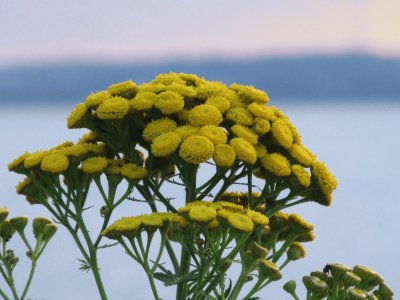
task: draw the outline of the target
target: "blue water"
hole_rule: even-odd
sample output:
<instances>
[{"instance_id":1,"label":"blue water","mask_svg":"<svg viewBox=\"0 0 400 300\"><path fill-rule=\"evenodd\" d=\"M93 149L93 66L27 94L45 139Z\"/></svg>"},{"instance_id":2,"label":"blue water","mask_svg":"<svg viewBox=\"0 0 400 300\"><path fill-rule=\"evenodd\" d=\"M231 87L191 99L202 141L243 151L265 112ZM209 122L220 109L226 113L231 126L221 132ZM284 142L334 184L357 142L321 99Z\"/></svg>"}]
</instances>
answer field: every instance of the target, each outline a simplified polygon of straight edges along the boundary
<instances>
[{"instance_id":1,"label":"blue water","mask_svg":"<svg viewBox=\"0 0 400 300\"><path fill-rule=\"evenodd\" d=\"M326 162L339 181L332 206L328 208L311 203L293 209L315 224L316 241L306 244L307 257L287 267L284 278L259 295L263 299L290 299L280 288L288 279L297 279L313 270L321 270L326 263L340 262L349 266L363 264L376 269L395 290L396 294L400 294L399 278L400 268L400 225L398 218L400 203L398 188L400 184L400 134L400 105L392 103L324 104L280 104L275 102L290 118L302 134L304 143L317 154L319 159ZM10 207L11 215L50 216L42 207L29 205L24 199L15 193L15 186L21 180L21 176L7 172L6 164L26 150L45 149L67 140L75 140L84 132L80 130L67 130L65 119L72 107L54 107L44 105L37 107L3 107L0 111L0 206ZM83 300L98 298L92 275L77 270L79 254L65 230L61 228L41 258L29 297L36 299ZM117 247L103 251L100 255L100 264L110 299L152 299L143 271ZM16 281L22 280L26 274L21 270L27 261L16 238L13 245L21 259ZM93 210L88 217L89 223L96 228L99 219L98 212ZM128 206L123 213L132 215L141 213L145 208ZM164 299L173 299L173 290L159 287ZM90 199L94 205L100 201L94 193Z\"/></svg>"}]
</instances>

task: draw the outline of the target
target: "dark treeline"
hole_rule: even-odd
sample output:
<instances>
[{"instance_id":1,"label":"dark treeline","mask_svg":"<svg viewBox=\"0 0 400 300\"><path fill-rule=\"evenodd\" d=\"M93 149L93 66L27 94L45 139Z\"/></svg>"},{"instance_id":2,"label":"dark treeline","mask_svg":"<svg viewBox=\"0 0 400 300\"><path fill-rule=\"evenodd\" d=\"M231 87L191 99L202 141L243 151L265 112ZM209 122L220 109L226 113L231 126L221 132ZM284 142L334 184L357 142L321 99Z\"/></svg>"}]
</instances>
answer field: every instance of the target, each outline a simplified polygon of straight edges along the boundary
<instances>
[{"instance_id":1,"label":"dark treeline","mask_svg":"<svg viewBox=\"0 0 400 300\"><path fill-rule=\"evenodd\" d=\"M105 64L64 64L8 68L0 69L0 103L13 102L11 103L44 102L60 102L68 100L81 101L91 92L104 89L110 84L131 79L138 83L146 82L152 79L157 74L171 71L193 73L203 76L209 80L217 80L229 84L234 82L253 85L268 92L273 99L292 100L310 100L349 99L366 101L382 99L395 101L400 99L400 59L385 59L361 55L348 55L344 56L316 56L293 58L268 58L253 60L209 60L197 61L192 63L175 61L153 64L149 63Z\"/></svg>"}]
</instances>

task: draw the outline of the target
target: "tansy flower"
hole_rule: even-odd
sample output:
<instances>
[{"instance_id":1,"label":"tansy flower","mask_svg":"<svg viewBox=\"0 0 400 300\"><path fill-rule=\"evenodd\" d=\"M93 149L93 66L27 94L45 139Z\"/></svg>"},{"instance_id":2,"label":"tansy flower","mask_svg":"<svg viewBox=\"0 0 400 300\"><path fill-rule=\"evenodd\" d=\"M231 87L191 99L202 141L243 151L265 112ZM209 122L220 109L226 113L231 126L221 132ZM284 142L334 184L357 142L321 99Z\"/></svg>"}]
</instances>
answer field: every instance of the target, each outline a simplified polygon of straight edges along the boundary
<instances>
[{"instance_id":1,"label":"tansy flower","mask_svg":"<svg viewBox=\"0 0 400 300\"><path fill-rule=\"evenodd\" d=\"M214 150L214 146L212 142L207 138L203 136L196 135L186 138L182 143L180 148L179 155L187 162L194 164L198 164L206 161L212 157Z\"/></svg>"},{"instance_id":2,"label":"tansy flower","mask_svg":"<svg viewBox=\"0 0 400 300\"><path fill-rule=\"evenodd\" d=\"M250 112L243 108L238 107L236 108L230 108L227 112L226 114L226 118L234 123L245 126L249 126L253 125L254 121L252 116Z\"/></svg>"},{"instance_id":3,"label":"tansy flower","mask_svg":"<svg viewBox=\"0 0 400 300\"><path fill-rule=\"evenodd\" d=\"M199 222L203 223L211 221L211 220L216 218L217 214L216 210L214 208L205 206L194 206L190 209L189 214L189 218L193 221Z\"/></svg>"},{"instance_id":4,"label":"tansy flower","mask_svg":"<svg viewBox=\"0 0 400 300\"><path fill-rule=\"evenodd\" d=\"M137 165L129 163L124 165L121 168L121 175L131 180L138 180L142 179L146 177L148 173L146 169Z\"/></svg>"},{"instance_id":5,"label":"tansy flower","mask_svg":"<svg viewBox=\"0 0 400 300\"><path fill-rule=\"evenodd\" d=\"M179 112L180 111L184 108L184 98L179 94L173 91L166 91L157 95L157 97L154 102L154 104L155 108L159 109L162 113L166 115Z\"/></svg>"},{"instance_id":6,"label":"tansy flower","mask_svg":"<svg viewBox=\"0 0 400 300\"><path fill-rule=\"evenodd\" d=\"M241 205L236 204L231 202L223 201L212 202L211 206L218 210L219 209L225 209L234 212L240 212L244 211L244 207ZM223 196L222 198L224 198Z\"/></svg>"},{"instance_id":7,"label":"tansy flower","mask_svg":"<svg viewBox=\"0 0 400 300\"><path fill-rule=\"evenodd\" d=\"M151 82L154 84L154 83L158 84L162 84L167 86L176 83L174 84L178 84L185 85L186 82L181 78L180 78L178 74L173 72L169 72L171 73L161 74L157 75L155 79Z\"/></svg>"},{"instance_id":8,"label":"tansy flower","mask_svg":"<svg viewBox=\"0 0 400 300\"><path fill-rule=\"evenodd\" d=\"M270 153L272 154L267 154L260 159L260 161L263 167L272 174L276 176L289 176L291 173L291 167L289 162L287 158L282 155L278 153Z\"/></svg>"},{"instance_id":9,"label":"tansy flower","mask_svg":"<svg viewBox=\"0 0 400 300\"><path fill-rule=\"evenodd\" d=\"M261 272L262 276L269 277L271 281L272 280L277 280L281 278L282 276L281 272L280 274L280 269L278 265L277 265L271 261L264 259L262 259L259 264L260 274Z\"/></svg>"},{"instance_id":10,"label":"tansy flower","mask_svg":"<svg viewBox=\"0 0 400 300\"><path fill-rule=\"evenodd\" d=\"M289 214L286 213L281 211L279 211L269 218L269 225L273 231L281 231L287 227L288 226Z\"/></svg>"},{"instance_id":11,"label":"tansy flower","mask_svg":"<svg viewBox=\"0 0 400 300\"><path fill-rule=\"evenodd\" d=\"M135 231L140 228L141 223L141 219L137 217L124 217L112 224L112 225L102 232L102 235L106 235L106 232L108 228L118 231L123 232Z\"/></svg>"},{"instance_id":12,"label":"tansy flower","mask_svg":"<svg viewBox=\"0 0 400 300\"><path fill-rule=\"evenodd\" d=\"M174 153L179 146L181 142L181 138L180 137L177 133L173 132L168 132L162 134L154 139L151 146L151 152L157 157L166 157Z\"/></svg>"},{"instance_id":13,"label":"tansy flower","mask_svg":"<svg viewBox=\"0 0 400 300\"><path fill-rule=\"evenodd\" d=\"M188 123L189 121L188 122L190 110L186 109L184 109L182 110L175 114L175 115L177 118L179 120L185 123Z\"/></svg>"},{"instance_id":14,"label":"tansy flower","mask_svg":"<svg viewBox=\"0 0 400 300\"><path fill-rule=\"evenodd\" d=\"M288 150L289 154L302 165L306 167L310 167L314 162L315 161L315 157L313 153L301 144L294 143Z\"/></svg>"},{"instance_id":15,"label":"tansy flower","mask_svg":"<svg viewBox=\"0 0 400 300\"><path fill-rule=\"evenodd\" d=\"M140 92L131 100L130 101L130 108L135 111L142 111L147 110L152 108L157 98L156 94L152 92Z\"/></svg>"},{"instance_id":16,"label":"tansy flower","mask_svg":"<svg viewBox=\"0 0 400 300\"><path fill-rule=\"evenodd\" d=\"M48 155L49 151L38 151L31 154L24 159L24 167L26 168L30 168L40 165L44 157Z\"/></svg>"},{"instance_id":17,"label":"tansy flower","mask_svg":"<svg viewBox=\"0 0 400 300\"><path fill-rule=\"evenodd\" d=\"M297 260L306 256L306 251L304 247L301 243L297 242L293 242L290 246L287 252L287 255L288 259L293 260L291 261Z\"/></svg>"},{"instance_id":18,"label":"tansy flower","mask_svg":"<svg viewBox=\"0 0 400 300\"><path fill-rule=\"evenodd\" d=\"M212 219L208 224L207 228L209 229L207 230L214 230L218 228L219 224L218 220L216 219Z\"/></svg>"},{"instance_id":19,"label":"tansy flower","mask_svg":"<svg viewBox=\"0 0 400 300\"><path fill-rule=\"evenodd\" d=\"M16 192L19 194L25 194L24 189L30 185L32 184L32 180L30 178L26 177L23 181L19 182L17 186L16 187Z\"/></svg>"},{"instance_id":20,"label":"tansy flower","mask_svg":"<svg viewBox=\"0 0 400 300\"><path fill-rule=\"evenodd\" d=\"M265 119L269 121L273 121L277 118L274 112L274 109L271 107L264 105L256 103L252 103L247 106L247 110L255 117Z\"/></svg>"},{"instance_id":21,"label":"tansy flower","mask_svg":"<svg viewBox=\"0 0 400 300\"><path fill-rule=\"evenodd\" d=\"M82 162L82 171L85 173L93 174L102 172L106 169L108 165L108 161L106 158L102 157L91 157Z\"/></svg>"},{"instance_id":22,"label":"tansy flower","mask_svg":"<svg viewBox=\"0 0 400 300\"><path fill-rule=\"evenodd\" d=\"M186 98L195 98L196 96L196 91L193 87L179 84L175 83L172 84L167 86L166 85L166 90L175 92Z\"/></svg>"},{"instance_id":23,"label":"tansy flower","mask_svg":"<svg viewBox=\"0 0 400 300\"><path fill-rule=\"evenodd\" d=\"M234 213L230 211L225 209L219 209L218 212L218 217L222 219L227 221L229 217L230 216Z\"/></svg>"},{"instance_id":24,"label":"tansy flower","mask_svg":"<svg viewBox=\"0 0 400 300\"><path fill-rule=\"evenodd\" d=\"M293 135L291 130L286 120L284 119L278 119L273 122L272 121L271 130L272 135L277 143L284 148L287 149L291 147L293 142Z\"/></svg>"},{"instance_id":25,"label":"tansy flower","mask_svg":"<svg viewBox=\"0 0 400 300\"><path fill-rule=\"evenodd\" d=\"M190 124L196 126L213 125L217 126L221 123L223 119L221 113L215 106L209 105L203 104L205 105L200 105L196 106L191 110L190 111L188 115L188 120Z\"/></svg>"},{"instance_id":26,"label":"tansy flower","mask_svg":"<svg viewBox=\"0 0 400 300\"><path fill-rule=\"evenodd\" d=\"M220 82L214 82L206 81L202 83L196 88L197 93L197 97L201 98L202 99L207 99L213 97L223 96L225 97L231 93L235 93L231 91L222 83Z\"/></svg>"},{"instance_id":27,"label":"tansy flower","mask_svg":"<svg viewBox=\"0 0 400 300\"><path fill-rule=\"evenodd\" d=\"M78 140L77 144L95 143L97 141L97 137L95 133L91 132L85 134ZM52 149L56 150L59 150L69 146L73 146L73 143L71 142L67 142L55 148Z\"/></svg>"},{"instance_id":28,"label":"tansy flower","mask_svg":"<svg viewBox=\"0 0 400 300\"><path fill-rule=\"evenodd\" d=\"M234 125L230 128L231 132L235 134L237 137L242 138L246 140L252 144L252 145L256 145L258 142L258 137L253 131L246 127L238 124Z\"/></svg>"},{"instance_id":29,"label":"tansy flower","mask_svg":"<svg viewBox=\"0 0 400 300\"><path fill-rule=\"evenodd\" d=\"M260 118L255 118L254 120L255 124L254 128L257 133L261 135L263 135L269 132L271 127L270 128L270 123L268 120Z\"/></svg>"},{"instance_id":30,"label":"tansy flower","mask_svg":"<svg viewBox=\"0 0 400 300\"><path fill-rule=\"evenodd\" d=\"M143 225L146 227L148 227L159 228L163 226L163 218L160 216L153 214L149 214L151 215L143 215L138 217L141 221L141 225Z\"/></svg>"},{"instance_id":31,"label":"tansy flower","mask_svg":"<svg viewBox=\"0 0 400 300\"><path fill-rule=\"evenodd\" d=\"M68 156L72 156L76 157L84 155L89 153L100 154L104 152L105 148L105 144L99 143L101 144L95 144L81 143L83 144L78 144L67 147L60 149L59 152Z\"/></svg>"},{"instance_id":32,"label":"tansy flower","mask_svg":"<svg viewBox=\"0 0 400 300\"><path fill-rule=\"evenodd\" d=\"M98 92L92 93L86 98L85 102L88 107L96 107L102 103L106 100L112 97L111 93L108 91L100 91Z\"/></svg>"},{"instance_id":33,"label":"tansy flower","mask_svg":"<svg viewBox=\"0 0 400 300\"><path fill-rule=\"evenodd\" d=\"M221 113L225 113L229 109L231 104L229 100L226 98L222 96L214 96L216 97L211 97L206 100L205 104L215 106Z\"/></svg>"},{"instance_id":34,"label":"tansy flower","mask_svg":"<svg viewBox=\"0 0 400 300\"><path fill-rule=\"evenodd\" d=\"M180 78L184 80L187 86L199 86L199 84L203 83L206 81L202 78L201 78L194 74L179 73L178 75L179 77Z\"/></svg>"},{"instance_id":35,"label":"tansy flower","mask_svg":"<svg viewBox=\"0 0 400 300\"><path fill-rule=\"evenodd\" d=\"M198 133L198 135L207 137L214 145L223 144L227 143L227 135L225 131L220 127L213 125L206 125L201 127Z\"/></svg>"},{"instance_id":36,"label":"tansy flower","mask_svg":"<svg viewBox=\"0 0 400 300\"><path fill-rule=\"evenodd\" d=\"M126 81L114 84L109 86L107 91L113 95L122 95L129 94L129 96L131 96L135 93L136 93L138 89L136 85L133 81L130 80Z\"/></svg>"},{"instance_id":37,"label":"tansy flower","mask_svg":"<svg viewBox=\"0 0 400 300\"><path fill-rule=\"evenodd\" d=\"M291 167L292 173L295 177L299 184L305 187L309 187L310 185L310 175L302 166L298 165L292 165Z\"/></svg>"},{"instance_id":38,"label":"tansy flower","mask_svg":"<svg viewBox=\"0 0 400 300\"><path fill-rule=\"evenodd\" d=\"M246 212L246 216L247 216L252 220L254 224L264 226L268 224L269 222L269 218L264 215L260 213L253 210L250 210Z\"/></svg>"},{"instance_id":39,"label":"tansy flower","mask_svg":"<svg viewBox=\"0 0 400 300\"><path fill-rule=\"evenodd\" d=\"M26 152L21 155L8 164L8 169L9 171L13 171L24 164L24 160L32 154L28 152Z\"/></svg>"},{"instance_id":40,"label":"tansy flower","mask_svg":"<svg viewBox=\"0 0 400 300\"><path fill-rule=\"evenodd\" d=\"M126 163L122 160L110 159L108 161L108 165L106 169L103 171L108 175L120 175L121 173L121 167Z\"/></svg>"},{"instance_id":41,"label":"tansy flower","mask_svg":"<svg viewBox=\"0 0 400 300\"><path fill-rule=\"evenodd\" d=\"M182 125L184 126L179 126L174 132L180 136L182 140L194 135L198 135L199 129L199 127L197 127L189 125Z\"/></svg>"},{"instance_id":42,"label":"tansy flower","mask_svg":"<svg viewBox=\"0 0 400 300\"><path fill-rule=\"evenodd\" d=\"M235 138L230 141L231 148L232 147L235 152L238 159L245 162L252 164L254 164L255 163L257 159L257 155L256 151L251 143L246 140L242 138Z\"/></svg>"},{"instance_id":43,"label":"tansy flower","mask_svg":"<svg viewBox=\"0 0 400 300\"><path fill-rule=\"evenodd\" d=\"M72 111L68 117L67 120L67 126L69 129L74 128L80 128L80 124L79 123L84 117L88 111L88 108L86 104L84 103L79 103Z\"/></svg>"},{"instance_id":44,"label":"tansy flower","mask_svg":"<svg viewBox=\"0 0 400 300\"><path fill-rule=\"evenodd\" d=\"M247 216L239 213L233 213L229 215L228 219L228 223L234 228L240 231L246 232L250 232L251 231L254 229L254 224L251 219Z\"/></svg>"},{"instance_id":45,"label":"tansy flower","mask_svg":"<svg viewBox=\"0 0 400 300\"><path fill-rule=\"evenodd\" d=\"M323 194L327 196L333 193L337 186L337 182L336 178L332 175L324 163L320 162L317 162L313 164L311 171L312 175L317 179L317 182Z\"/></svg>"},{"instance_id":46,"label":"tansy flower","mask_svg":"<svg viewBox=\"0 0 400 300\"><path fill-rule=\"evenodd\" d=\"M304 233L310 231L311 231L314 229L314 225L310 223L303 219L300 215L296 214L290 214L288 219L290 228L296 232L300 233Z\"/></svg>"},{"instance_id":47,"label":"tansy flower","mask_svg":"<svg viewBox=\"0 0 400 300\"><path fill-rule=\"evenodd\" d=\"M166 118L162 118L164 119L159 119L152 121L148 123L143 132L142 135L145 141L151 142L154 138L162 134L168 132L173 131L177 128L177 124L173 120Z\"/></svg>"},{"instance_id":48,"label":"tansy flower","mask_svg":"<svg viewBox=\"0 0 400 300\"><path fill-rule=\"evenodd\" d=\"M157 94L161 92L165 91L166 86L162 84L158 83L145 83L141 85L138 88L139 93L148 92L154 93Z\"/></svg>"},{"instance_id":49,"label":"tansy flower","mask_svg":"<svg viewBox=\"0 0 400 300\"><path fill-rule=\"evenodd\" d=\"M48 172L53 173L60 173L66 170L69 166L69 161L66 155L59 153L52 153L46 156L45 156L41 162L41 169Z\"/></svg>"},{"instance_id":50,"label":"tansy flower","mask_svg":"<svg viewBox=\"0 0 400 300\"><path fill-rule=\"evenodd\" d=\"M237 92L241 99L247 103L255 102L258 103L264 104L268 102L269 101L269 97L268 96L264 91L257 89L252 86L241 85L234 83L229 88Z\"/></svg>"},{"instance_id":51,"label":"tansy flower","mask_svg":"<svg viewBox=\"0 0 400 300\"><path fill-rule=\"evenodd\" d=\"M99 119L106 120L111 120L120 119L122 118L128 113L129 109L129 101L121 97L113 97L104 101L96 110L96 114Z\"/></svg>"},{"instance_id":52,"label":"tansy flower","mask_svg":"<svg viewBox=\"0 0 400 300\"><path fill-rule=\"evenodd\" d=\"M232 147L226 144L219 144L215 146L215 147L213 155L213 159L217 166L222 167L228 167L232 166L236 158L236 154Z\"/></svg>"},{"instance_id":53,"label":"tansy flower","mask_svg":"<svg viewBox=\"0 0 400 300\"><path fill-rule=\"evenodd\" d=\"M260 158L266 155L267 153L267 149L265 145L259 143L254 146L254 147L256 151L258 159L259 158Z\"/></svg>"}]
</instances>

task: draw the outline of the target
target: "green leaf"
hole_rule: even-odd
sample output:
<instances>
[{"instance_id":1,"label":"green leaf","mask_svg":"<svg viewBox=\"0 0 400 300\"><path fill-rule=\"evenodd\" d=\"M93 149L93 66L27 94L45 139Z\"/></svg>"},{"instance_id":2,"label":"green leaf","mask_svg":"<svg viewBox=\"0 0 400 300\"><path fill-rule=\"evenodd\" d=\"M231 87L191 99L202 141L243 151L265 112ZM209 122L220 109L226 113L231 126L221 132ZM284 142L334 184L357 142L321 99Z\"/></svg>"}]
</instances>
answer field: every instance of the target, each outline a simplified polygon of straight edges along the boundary
<instances>
[{"instance_id":1,"label":"green leaf","mask_svg":"<svg viewBox=\"0 0 400 300\"><path fill-rule=\"evenodd\" d=\"M78 258L77 260L79 261L80 265L79 270L89 272L90 268L91 269L90 265L85 261L87 260L81 259Z\"/></svg>"},{"instance_id":2,"label":"green leaf","mask_svg":"<svg viewBox=\"0 0 400 300\"><path fill-rule=\"evenodd\" d=\"M165 286L170 286L179 284L185 282L193 281L197 279L197 276L195 271L193 271L183 276L179 276L173 273L169 270L159 264L158 267L163 271L161 272L157 272L153 274L154 277L164 283Z\"/></svg>"},{"instance_id":3,"label":"green leaf","mask_svg":"<svg viewBox=\"0 0 400 300\"><path fill-rule=\"evenodd\" d=\"M229 279L229 285L225 291L224 290L224 295L225 297L229 296L230 293L232 288L232 281L233 280Z\"/></svg>"}]
</instances>

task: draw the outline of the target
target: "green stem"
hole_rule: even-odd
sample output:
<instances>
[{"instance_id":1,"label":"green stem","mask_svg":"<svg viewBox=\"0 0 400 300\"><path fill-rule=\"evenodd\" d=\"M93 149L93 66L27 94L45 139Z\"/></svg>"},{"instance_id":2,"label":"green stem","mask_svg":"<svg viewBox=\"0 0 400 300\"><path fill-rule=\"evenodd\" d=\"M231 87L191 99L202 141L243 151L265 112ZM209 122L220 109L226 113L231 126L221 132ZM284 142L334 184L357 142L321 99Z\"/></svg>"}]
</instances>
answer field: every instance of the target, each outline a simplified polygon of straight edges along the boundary
<instances>
[{"instance_id":1,"label":"green stem","mask_svg":"<svg viewBox=\"0 0 400 300\"><path fill-rule=\"evenodd\" d=\"M240 292L243 286L246 281L247 277L249 273L249 270L245 269L247 268L242 267L242 270L238 279L234 287L227 300L234 300L238 299Z\"/></svg>"},{"instance_id":2,"label":"green stem","mask_svg":"<svg viewBox=\"0 0 400 300\"><path fill-rule=\"evenodd\" d=\"M25 297L27 293L30 286L31 282L32 281L36 266L36 261L34 258L32 261L30 273L21 297L20 300L24 300Z\"/></svg>"},{"instance_id":3,"label":"green stem","mask_svg":"<svg viewBox=\"0 0 400 300\"><path fill-rule=\"evenodd\" d=\"M259 278L256 283L246 296L242 299L245 300L249 299L252 296L257 292L258 292L263 281L263 279Z\"/></svg>"},{"instance_id":4,"label":"green stem","mask_svg":"<svg viewBox=\"0 0 400 300\"><path fill-rule=\"evenodd\" d=\"M6 257L6 243L3 238L2 245L2 254L3 262L6 268L7 276L8 280L5 281L7 281L11 291L15 300L19 300L18 293L17 295L16 289L14 283L14 279L12 274L12 270L10 264L3 258Z\"/></svg>"}]
</instances>

